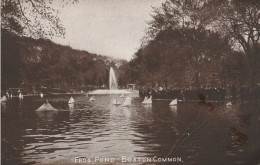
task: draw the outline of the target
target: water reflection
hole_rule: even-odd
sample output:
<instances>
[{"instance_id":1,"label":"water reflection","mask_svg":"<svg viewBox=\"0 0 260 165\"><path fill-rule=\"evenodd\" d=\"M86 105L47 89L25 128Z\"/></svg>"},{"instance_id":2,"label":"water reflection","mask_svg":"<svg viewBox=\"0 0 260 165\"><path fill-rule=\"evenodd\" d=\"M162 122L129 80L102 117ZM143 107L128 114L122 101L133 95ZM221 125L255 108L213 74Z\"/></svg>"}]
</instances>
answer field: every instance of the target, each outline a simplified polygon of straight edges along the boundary
<instances>
[{"instance_id":1,"label":"water reflection","mask_svg":"<svg viewBox=\"0 0 260 165\"><path fill-rule=\"evenodd\" d=\"M257 153L260 149L259 142L260 137L259 132L260 128L258 119L259 113L256 105L252 103L235 104L230 107L226 107L224 103L203 104L195 102L178 102L178 106L169 106L169 101L154 101L152 105L143 105L139 98L134 98L131 106L124 107L120 105L115 107L112 103L116 95L102 95L96 97L96 102L89 102L87 97L81 96L74 97L76 103L71 105L67 103L69 96L58 96L49 98L50 104L59 109L58 111L48 111L34 112L42 104L44 100L32 97L26 98L22 101L14 99L9 101L1 105L2 111L2 150L10 151L2 154L3 162L11 164L29 163L32 164L62 164L66 163L71 164L76 156L86 156L92 158L97 156L108 157L112 157L119 161L121 156L136 157L141 157L145 156L150 157L156 156L161 157L181 157L185 164L242 164L253 163L258 161ZM123 101L124 97L119 100Z\"/></svg>"},{"instance_id":2,"label":"water reflection","mask_svg":"<svg viewBox=\"0 0 260 165\"><path fill-rule=\"evenodd\" d=\"M75 104L73 103L69 104L68 103L69 110L74 110L75 106Z\"/></svg>"}]
</instances>

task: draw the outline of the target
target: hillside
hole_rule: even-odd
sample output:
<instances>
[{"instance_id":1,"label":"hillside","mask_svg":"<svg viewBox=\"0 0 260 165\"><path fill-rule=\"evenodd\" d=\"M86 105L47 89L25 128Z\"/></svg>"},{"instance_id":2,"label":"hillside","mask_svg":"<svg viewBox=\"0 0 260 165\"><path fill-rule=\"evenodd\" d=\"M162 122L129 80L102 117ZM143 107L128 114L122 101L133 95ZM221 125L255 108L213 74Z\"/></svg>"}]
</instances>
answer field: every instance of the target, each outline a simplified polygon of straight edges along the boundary
<instances>
[{"instance_id":1,"label":"hillside","mask_svg":"<svg viewBox=\"0 0 260 165\"><path fill-rule=\"evenodd\" d=\"M72 49L70 46L64 46L54 43L50 40L26 38L22 38L3 31L2 30L1 65L2 78L1 82L2 90L12 87L21 87L29 89L42 87L66 89L71 88L86 88L86 86L101 86L103 85L108 86L109 68L112 67L115 69L120 81L120 85L124 85L124 81L120 80L121 75L125 75L121 65L128 63L125 60L117 59L90 53L86 51Z\"/></svg>"}]
</instances>

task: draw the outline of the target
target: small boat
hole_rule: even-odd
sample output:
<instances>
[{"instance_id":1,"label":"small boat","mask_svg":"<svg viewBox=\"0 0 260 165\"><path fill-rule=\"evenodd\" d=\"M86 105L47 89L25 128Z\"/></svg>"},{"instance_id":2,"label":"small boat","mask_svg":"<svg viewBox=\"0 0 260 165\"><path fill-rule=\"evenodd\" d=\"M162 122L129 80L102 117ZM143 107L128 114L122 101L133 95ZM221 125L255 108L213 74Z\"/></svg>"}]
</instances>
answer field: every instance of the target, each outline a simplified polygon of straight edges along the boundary
<instances>
[{"instance_id":1,"label":"small boat","mask_svg":"<svg viewBox=\"0 0 260 165\"><path fill-rule=\"evenodd\" d=\"M145 97L142 103L143 104L152 104L152 96L149 98Z\"/></svg>"},{"instance_id":2,"label":"small boat","mask_svg":"<svg viewBox=\"0 0 260 165\"><path fill-rule=\"evenodd\" d=\"M21 99L23 99L23 94L21 93L19 93L19 99L23 100Z\"/></svg>"},{"instance_id":3,"label":"small boat","mask_svg":"<svg viewBox=\"0 0 260 165\"><path fill-rule=\"evenodd\" d=\"M58 109L53 108L49 103L45 103L35 111L53 111Z\"/></svg>"},{"instance_id":4,"label":"small boat","mask_svg":"<svg viewBox=\"0 0 260 165\"><path fill-rule=\"evenodd\" d=\"M119 100L116 98L113 102L114 105L120 105L121 104Z\"/></svg>"},{"instance_id":5,"label":"small boat","mask_svg":"<svg viewBox=\"0 0 260 165\"><path fill-rule=\"evenodd\" d=\"M1 102L3 102L7 101L7 97L4 95L3 97L2 95Z\"/></svg>"},{"instance_id":6,"label":"small boat","mask_svg":"<svg viewBox=\"0 0 260 165\"><path fill-rule=\"evenodd\" d=\"M129 96L127 96L126 99L122 105L122 106L126 106L131 105L132 98Z\"/></svg>"},{"instance_id":7,"label":"small boat","mask_svg":"<svg viewBox=\"0 0 260 165\"><path fill-rule=\"evenodd\" d=\"M44 104L37 109L36 111L56 111L57 109L53 107L49 104L49 103L47 99Z\"/></svg>"},{"instance_id":8,"label":"small boat","mask_svg":"<svg viewBox=\"0 0 260 165\"><path fill-rule=\"evenodd\" d=\"M89 100L90 101L95 101L96 100L95 96L91 96Z\"/></svg>"},{"instance_id":9,"label":"small boat","mask_svg":"<svg viewBox=\"0 0 260 165\"><path fill-rule=\"evenodd\" d=\"M232 104L233 103L229 102L225 105L228 106L232 106Z\"/></svg>"},{"instance_id":10,"label":"small boat","mask_svg":"<svg viewBox=\"0 0 260 165\"><path fill-rule=\"evenodd\" d=\"M177 104L177 99L175 99L171 101L169 105L170 106L176 106Z\"/></svg>"},{"instance_id":11,"label":"small boat","mask_svg":"<svg viewBox=\"0 0 260 165\"><path fill-rule=\"evenodd\" d=\"M120 96L120 98L124 98L126 96L122 93Z\"/></svg>"},{"instance_id":12,"label":"small boat","mask_svg":"<svg viewBox=\"0 0 260 165\"><path fill-rule=\"evenodd\" d=\"M70 104L76 103L75 102L75 100L73 98L72 96L68 102Z\"/></svg>"}]
</instances>

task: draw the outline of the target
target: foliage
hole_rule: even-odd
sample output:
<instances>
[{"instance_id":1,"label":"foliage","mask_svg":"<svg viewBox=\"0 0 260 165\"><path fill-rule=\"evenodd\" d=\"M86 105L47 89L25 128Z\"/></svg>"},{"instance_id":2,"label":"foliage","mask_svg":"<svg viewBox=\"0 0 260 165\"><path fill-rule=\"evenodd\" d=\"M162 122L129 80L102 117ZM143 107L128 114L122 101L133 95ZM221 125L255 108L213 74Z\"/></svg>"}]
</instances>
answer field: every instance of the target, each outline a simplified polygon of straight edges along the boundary
<instances>
[{"instance_id":1,"label":"foliage","mask_svg":"<svg viewBox=\"0 0 260 165\"><path fill-rule=\"evenodd\" d=\"M31 88L34 87L38 88L42 86L53 88L60 88L65 89L73 87L78 88L85 87L89 85L94 86L108 85L109 68L114 67L119 76L124 75L124 69L118 69L117 66L120 67L121 63L126 63L122 60L118 60L94 54L89 53L86 51L75 50L67 46L62 46L54 43L49 40L41 39L36 40L31 38L22 38L8 32L4 31L2 33L2 42L3 44L1 49L2 53L1 69L2 71L2 89L5 89L9 87L18 87L18 86Z\"/></svg>"},{"instance_id":2,"label":"foliage","mask_svg":"<svg viewBox=\"0 0 260 165\"><path fill-rule=\"evenodd\" d=\"M222 83L221 78L222 65L225 58L231 51L228 45L228 40L219 36L219 35L213 32L201 29L187 29L177 30L168 29L158 33L154 40L137 52L134 59L130 61L130 65L133 78L141 83L152 82L152 84L159 83L166 83L177 86L196 86L219 85Z\"/></svg>"},{"instance_id":3,"label":"foliage","mask_svg":"<svg viewBox=\"0 0 260 165\"><path fill-rule=\"evenodd\" d=\"M228 83L244 83L250 79L245 75L252 73L251 78L255 76L259 68L259 39L260 35L259 30L260 17L259 2L252 0L247 1L243 0L167 0L158 8L154 8L154 13L150 22L148 22L149 26L147 33L143 38L141 47L135 55L134 59L130 62L131 72L135 80L142 84L149 82L149 84L155 84L155 82L170 82L170 84L177 86L195 86L222 85ZM243 53L238 47L242 47Z\"/></svg>"},{"instance_id":4,"label":"foliage","mask_svg":"<svg viewBox=\"0 0 260 165\"><path fill-rule=\"evenodd\" d=\"M49 37L54 36L64 37L65 33L65 29L62 25L58 15L59 11L52 7L54 1L52 0L44 1L46 0L1 0L1 29L11 32L17 35L23 36L27 36L35 38L43 38L49 36ZM77 3L79 0L63 0L63 5L70 3Z\"/></svg>"}]
</instances>

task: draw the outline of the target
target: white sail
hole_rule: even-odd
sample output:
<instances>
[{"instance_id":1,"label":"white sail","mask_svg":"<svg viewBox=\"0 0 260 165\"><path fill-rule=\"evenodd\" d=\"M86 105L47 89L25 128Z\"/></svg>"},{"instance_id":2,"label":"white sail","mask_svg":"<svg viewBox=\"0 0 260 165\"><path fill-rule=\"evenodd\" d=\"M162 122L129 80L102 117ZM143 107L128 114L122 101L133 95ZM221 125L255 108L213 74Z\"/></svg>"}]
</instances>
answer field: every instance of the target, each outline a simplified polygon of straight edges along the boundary
<instances>
[{"instance_id":1,"label":"white sail","mask_svg":"<svg viewBox=\"0 0 260 165\"><path fill-rule=\"evenodd\" d=\"M229 102L225 105L230 106L233 104L230 102Z\"/></svg>"},{"instance_id":2,"label":"white sail","mask_svg":"<svg viewBox=\"0 0 260 165\"><path fill-rule=\"evenodd\" d=\"M152 104L152 96L149 98L145 97L145 98L142 103L143 104Z\"/></svg>"},{"instance_id":3,"label":"white sail","mask_svg":"<svg viewBox=\"0 0 260 165\"><path fill-rule=\"evenodd\" d=\"M96 101L95 96L90 96L92 97L88 100L91 101L95 101L95 99Z\"/></svg>"},{"instance_id":4,"label":"white sail","mask_svg":"<svg viewBox=\"0 0 260 165\"><path fill-rule=\"evenodd\" d=\"M51 111L58 110L53 107L48 103L44 103L43 105L39 107L36 111Z\"/></svg>"},{"instance_id":5,"label":"white sail","mask_svg":"<svg viewBox=\"0 0 260 165\"><path fill-rule=\"evenodd\" d=\"M173 99L169 105L172 106L176 106L177 104L177 99L174 99L174 101Z\"/></svg>"},{"instance_id":6,"label":"white sail","mask_svg":"<svg viewBox=\"0 0 260 165\"><path fill-rule=\"evenodd\" d=\"M19 93L19 99L23 99L23 94L21 93Z\"/></svg>"},{"instance_id":7,"label":"white sail","mask_svg":"<svg viewBox=\"0 0 260 165\"><path fill-rule=\"evenodd\" d=\"M1 101L2 102L3 102L7 101L7 97L6 96L2 96Z\"/></svg>"},{"instance_id":8,"label":"white sail","mask_svg":"<svg viewBox=\"0 0 260 165\"><path fill-rule=\"evenodd\" d=\"M127 99L125 100L122 106L126 106L131 105L132 98L129 96L125 98Z\"/></svg>"},{"instance_id":9,"label":"white sail","mask_svg":"<svg viewBox=\"0 0 260 165\"><path fill-rule=\"evenodd\" d=\"M72 96L68 102L70 104L75 103L75 101Z\"/></svg>"}]
</instances>

